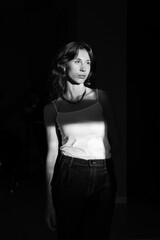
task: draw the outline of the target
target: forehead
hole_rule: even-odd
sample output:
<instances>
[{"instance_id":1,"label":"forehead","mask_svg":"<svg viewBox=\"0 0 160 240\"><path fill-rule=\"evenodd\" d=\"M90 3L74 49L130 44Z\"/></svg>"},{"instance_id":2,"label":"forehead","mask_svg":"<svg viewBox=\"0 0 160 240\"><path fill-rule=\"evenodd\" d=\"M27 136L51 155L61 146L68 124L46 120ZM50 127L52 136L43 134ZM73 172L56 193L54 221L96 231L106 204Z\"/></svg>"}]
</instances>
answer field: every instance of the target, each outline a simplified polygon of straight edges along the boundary
<instances>
[{"instance_id":1,"label":"forehead","mask_svg":"<svg viewBox=\"0 0 160 240\"><path fill-rule=\"evenodd\" d=\"M90 58L88 52L84 49L79 49L78 52L77 56L74 58L78 58L86 60L90 60Z\"/></svg>"}]
</instances>

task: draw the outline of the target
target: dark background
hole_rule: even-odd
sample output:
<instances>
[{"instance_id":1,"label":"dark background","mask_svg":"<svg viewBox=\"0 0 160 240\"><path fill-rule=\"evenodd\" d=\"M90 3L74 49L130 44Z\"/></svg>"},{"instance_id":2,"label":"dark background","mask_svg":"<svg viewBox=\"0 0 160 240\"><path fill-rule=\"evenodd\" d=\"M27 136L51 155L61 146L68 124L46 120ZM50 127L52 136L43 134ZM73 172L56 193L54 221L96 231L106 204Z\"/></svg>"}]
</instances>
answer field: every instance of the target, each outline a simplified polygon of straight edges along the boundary
<instances>
[{"instance_id":1,"label":"dark background","mask_svg":"<svg viewBox=\"0 0 160 240\"><path fill-rule=\"evenodd\" d=\"M43 123L43 110L46 100L48 74L51 66L52 58L59 47L68 42L76 40L83 40L92 46L97 62L97 71L94 79L97 87L104 89L108 92L112 105L116 126L120 137L121 149L115 161L118 184L117 203L133 202L140 201L159 202L160 196L159 174L160 166L159 159L160 135L159 97L160 93L159 82L159 12L156 3L139 2L129 3L125 0L96 1L45 1L3 0L0 5L1 17L1 69L0 76L1 80L0 95L0 141L1 145L0 158L2 209L8 208L16 213L19 205L24 210L22 202L25 198L31 209L37 204L37 200L32 203L30 199L31 194L35 198L40 195L42 200L39 207L43 209L44 185L44 173L46 150L45 130ZM9 213L7 217L12 220ZM33 220L35 215L31 214Z\"/></svg>"},{"instance_id":2,"label":"dark background","mask_svg":"<svg viewBox=\"0 0 160 240\"><path fill-rule=\"evenodd\" d=\"M127 45L129 46L127 52L128 61L127 74L128 72L127 81L127 141L128 145L127 150L127 195L131 198L136 199L149 199L149 201L160 201L160 176L159 172L160 168L160 156L159 152L160 146L160 87L159 80L160 72L159 68L160 40L160 17L156 0L151 3L142 1L141 4L129 5L128 19L128 23L127 27L128 31L128 41Z\"/></svg>"},{"instance_id":3,"label":"dark background","mask_svg":"<svg viewBox=\"0 0 160 240\"><path fill-rule=\"evenodd\" d=\"M2 1L1 5L2 27L2 55L1 88L0 92L1 96L1 134L3 149L3 156L7 157L6 164L13 164L19 160L23 168L24 163L29 168L40 168L44 164L46 147L43 122L43 108L46 100L48 76L54 54L63 45L70 41L83 40L90 44L93 49L97 62L97 70L94 79L96 86L107 91L111 101L116 124L120 137L121 146L119 155L115 161L117 165L117 175L119 183L118 197L120 201L126 201L126 6L124 1L110 1L99 4L95 2L85 1L78 2L74 1L45 1L41 2L37 1ZM12 157L14 153L16 157Z\"/></svg>"}]
</instances>

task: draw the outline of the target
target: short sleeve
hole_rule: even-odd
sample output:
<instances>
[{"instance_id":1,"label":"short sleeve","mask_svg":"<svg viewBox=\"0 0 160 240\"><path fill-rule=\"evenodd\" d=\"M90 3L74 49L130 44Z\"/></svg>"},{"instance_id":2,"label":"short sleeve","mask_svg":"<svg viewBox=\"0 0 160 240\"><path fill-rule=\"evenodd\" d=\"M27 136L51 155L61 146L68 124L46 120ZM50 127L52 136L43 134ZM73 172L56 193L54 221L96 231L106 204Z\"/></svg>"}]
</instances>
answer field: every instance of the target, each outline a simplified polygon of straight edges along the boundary
<instances>
[{"instance_id":1,"label":"short sleeve","mask_svg":"<svg viewBox=\"0 0 160 240\"><path fill-rule=\"evenodd\" d=\"M50 126L55 125L56 117L56 111L53 103L49 103L51 104L47 104L44 108L43 112L44 120L44 125L46 126Z\"/></svg>"}]
</instances>

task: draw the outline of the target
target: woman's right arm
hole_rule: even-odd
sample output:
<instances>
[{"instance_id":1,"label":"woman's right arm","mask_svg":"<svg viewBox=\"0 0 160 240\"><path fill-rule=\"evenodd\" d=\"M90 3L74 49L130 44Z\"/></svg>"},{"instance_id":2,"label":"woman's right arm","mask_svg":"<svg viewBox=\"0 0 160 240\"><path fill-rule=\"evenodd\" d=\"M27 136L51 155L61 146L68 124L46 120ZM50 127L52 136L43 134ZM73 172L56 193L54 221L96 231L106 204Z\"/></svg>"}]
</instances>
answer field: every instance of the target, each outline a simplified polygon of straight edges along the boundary
<instances>
[{"instance_id":1,"label":"woman's right arm","mask_svg":"<svg viewBox=\"0 0 160 240\"><path fill-rule=\"evenodd\" d=\"M46 180L47 196L50 197L51 191L51 185L50 185L54 171L54 169L56 161L58 154L58 138L56 132L56 127L54 126L47 126L46 129L47 140L48 146L48 151L46 159Z\"/></svg>"},{"instance_id":2,"label":"woman's right arm","mask_svg":"<svg viewBox=\"0 0 160 240\"><path fill-rule=\"evenodd\" d=\"M58 149L59 145L58 138L56 130L56 111L54 108L53 104L49 105L46 105L44 109L44 120L46 129L46 133L48 150L46 160L46 201L46 221L49 227L53 230L55 230L56 222L55 210L53 205L52 198L51 190L51 186L50 184L53 176L54 170L55 165L58 154Z\"/></svg>"}]
</instances>

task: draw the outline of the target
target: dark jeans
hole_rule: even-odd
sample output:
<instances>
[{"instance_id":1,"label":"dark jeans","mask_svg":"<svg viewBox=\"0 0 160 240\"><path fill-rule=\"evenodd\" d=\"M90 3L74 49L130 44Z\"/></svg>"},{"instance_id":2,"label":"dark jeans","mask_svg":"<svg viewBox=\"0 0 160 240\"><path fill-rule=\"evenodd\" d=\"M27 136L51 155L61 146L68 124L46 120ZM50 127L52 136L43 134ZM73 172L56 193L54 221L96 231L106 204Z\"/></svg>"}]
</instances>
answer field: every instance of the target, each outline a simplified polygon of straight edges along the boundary
<instances>
[{"instance_id":1,"label":"dark jeans","mask_svg":"<svg viewBox=\"0 0 160 240\"><path fill-rule=\"evenodd\" d=\"M52 189L53 203L56 209L57 223L57 232L59 240L91 240L96 239L100 240L104 239L105 240L109 239L109 235L111 227L112 218L115 200L116 190L116 181L112 159L102 160L85 160L61 155L55 169L55 173L52 180Z\"/></svg>"}]
</instances>

